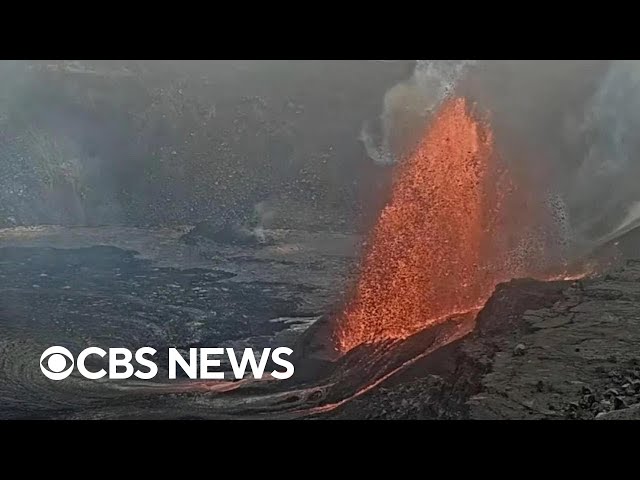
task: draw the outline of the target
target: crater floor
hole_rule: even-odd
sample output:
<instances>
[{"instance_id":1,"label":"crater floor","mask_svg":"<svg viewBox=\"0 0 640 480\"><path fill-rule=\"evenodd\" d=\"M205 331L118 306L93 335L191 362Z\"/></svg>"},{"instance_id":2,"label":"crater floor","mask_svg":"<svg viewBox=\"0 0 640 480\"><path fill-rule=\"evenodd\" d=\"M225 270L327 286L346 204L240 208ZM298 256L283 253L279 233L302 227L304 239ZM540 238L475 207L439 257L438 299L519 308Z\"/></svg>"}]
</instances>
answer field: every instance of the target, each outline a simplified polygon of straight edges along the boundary
<instances>
[{"instance_id":1,"label":"crater floor","mask_svg":"<svg viewBox=\"0 0 640 480\"><path fill-rule=\"evenodd\" d=\"M63 382L48 381L39 370L40 354L50 345L66 345L73 353L89 346L154 347L161 353L169 347L222 346L262 348L277 345L299 346L302 335L321 317L335 308L354 277L361 238L344 234L281 230L269 232L270 244L247 247L203 243L195 246L179 241L187 228L142 229L118 227L72 228L50 227L0 229L0 418L285 418L298 417L352 419L589 419L640 418L640 261L629 260L600 276L573 282L543 282L519 279L499 286L477 317L472 332L459 338L469 328L443 325L438 331L426 332L395 348L390 357L368 357L365 350L316 381L314 376L290 385L245 385L225 395L213 385L184 380L167 382L163 369L153 381L89 381L74 374ZM362 372L382 381L370 390ZM426 344L431 345L428 355L417 355ZM395 367L410 358L417 358L396 371ZM315 408L333 403L337 408Z\"/></svg>"},{"instance_id":2,"label":"crater floor","mask_svg":"<svg viewBox=\"0 0 640 480\"><path fill-rule=\"evenodd\" d=\"M74 228L48 226L0 230L0 379L0 418L37 418L100 417L106 410L116 411L140 395L145 397L154 386L151 382L115 381L101 382L89 381L75 375L62 382L48 381L39 370L40 354L51 345L63 345L75 353L89 346L139 348L146 345L156 348L161 371L156 378L161 390L167 347L228 347L261 349L268 346L291 346L302 333L341 296L357 253L359 238L347 235L284 230L268 232L273 241L263 246L241 247L208 243L192 247L179 240L187 229L145 229L120 227ZM145 408L139 411L142 417L154 401L145 399ZM167 414L176 415L180 408L167 407Z\"/></svg>"}]
</instances>

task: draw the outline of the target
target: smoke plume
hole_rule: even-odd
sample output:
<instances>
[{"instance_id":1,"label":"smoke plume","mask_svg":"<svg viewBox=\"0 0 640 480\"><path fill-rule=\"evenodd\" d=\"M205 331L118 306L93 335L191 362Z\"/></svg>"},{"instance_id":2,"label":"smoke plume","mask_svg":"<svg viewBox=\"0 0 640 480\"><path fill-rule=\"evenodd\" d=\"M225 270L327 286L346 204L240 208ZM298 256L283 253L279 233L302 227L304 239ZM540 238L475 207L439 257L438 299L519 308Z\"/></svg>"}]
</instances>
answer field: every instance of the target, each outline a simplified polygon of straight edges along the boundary
<instances>
[{"instance_id":1,"label":"smoke plume","mask_svg":"<svg viewBox=\"0 0 640 480\"><path fill-rule=\"evenodd\" d=\"M411 149L431 116L443 100L453 95L465 97L475 104L475 113L490 122L496 137L496 149L517 181L524 182L549 204L575 255L580 255L640 225L640 186L636 183L640 170L640 142L634 134L640 124L640 62L632 61L427 61L418 61L413 77L390 88L384 97L382 112L374 122L364 122L361 138L369 157L378 164L393 164Z\"/></svg>"}]
</instances>

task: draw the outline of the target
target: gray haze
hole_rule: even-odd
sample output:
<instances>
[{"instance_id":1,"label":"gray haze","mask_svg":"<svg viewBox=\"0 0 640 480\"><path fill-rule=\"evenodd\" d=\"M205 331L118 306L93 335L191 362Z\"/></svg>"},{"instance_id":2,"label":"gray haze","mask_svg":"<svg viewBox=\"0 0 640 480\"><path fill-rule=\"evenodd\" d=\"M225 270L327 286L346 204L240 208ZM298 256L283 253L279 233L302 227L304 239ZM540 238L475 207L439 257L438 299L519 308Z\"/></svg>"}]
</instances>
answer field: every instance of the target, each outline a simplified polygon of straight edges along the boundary
<instances>
[{"instance_id":1,"label":"gray haze","mask_svg":"<svg viewBox=\"0 0 640 480\"><path fill-rule=\"evenodd\" d=\"M563 205L568 217L568 233L576 246L590 249L638 225L640 221L640 157L640 141L636 134L640 119L640 61L419 61L412 77L386 91L383 111L372 121L364 121L361 138L372 160L382 164L394 163L412 145L425 122L445 97L461 94L476 102L482 115L487 115L496 134L499 152L516 174L534 183L542 195L550 195Z\"/></svg>"},{"instance_id":2,"label":"gray haze","mask_svg":"<svg viewBox=\"0 0 640 480\"><path fill-rule=\"evenodd\" d=\"M415 62L341 61L62 61L8 62L0 62L0 225L47 223L76 224L186 224L204 220L243 219L254 215L258 204L267 205L276 224L336 229L356 228L362 213L383 200L371 187L384 184L388 171L373 167L357 139L363 119L374 117L381 107L385 90L410 75Z\"/></svg>"},{"instance_id":3,"label":"gray haze","mask_svg":"<svg viewBox=\"0 0 640 480\"><path fill-rule=\"evenodd\" d=\"M269 221L278 224L316 223L323 228L355 228L374 215L384 201L391 165L413 145L439 103L451 94L464 95L477 103L477 111L491 119L500 152L515 173L535 183L541 195L549 196L566 210L568 231L577 245L589 248L638 225L640 220L639 141L634 134L640 116L640 63L622 61L175 61L98 61L0 62L0 225L46 223L81 224L173 224L228 217L242 218L267 211Z\"/></svg>"}]
</instances>

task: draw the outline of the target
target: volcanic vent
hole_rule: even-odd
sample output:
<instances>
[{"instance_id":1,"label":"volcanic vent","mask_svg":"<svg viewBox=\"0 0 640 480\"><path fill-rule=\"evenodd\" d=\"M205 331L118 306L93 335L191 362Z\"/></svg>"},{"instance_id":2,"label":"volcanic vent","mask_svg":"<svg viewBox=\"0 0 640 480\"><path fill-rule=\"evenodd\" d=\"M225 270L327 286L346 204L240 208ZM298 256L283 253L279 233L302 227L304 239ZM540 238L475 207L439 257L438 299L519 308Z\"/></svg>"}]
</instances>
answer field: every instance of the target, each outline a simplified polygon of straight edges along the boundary
<instances>
[{"instance_id":1,"label":"volcanic vent","mask_svg":"<svg viewBox=\"0 0 640 480\"><path fill-rule=\"evenodd\" d=\"M495 152L493 134L488 123L475 118L464 99L457 98L444 103L414 151L397 166L390 200L381 213L370 239L363 259L361 275L350 302L335 323L334 338L338 350L344 353L361 344L406 338L429 326L445 320L453 315L480 309L497 283L521 276L546 277L552 266L561 267L564 262L558 255L557 244L563 229L558 228L557 218L540 192L514 178Z\"/></svg>"}]
</instances>

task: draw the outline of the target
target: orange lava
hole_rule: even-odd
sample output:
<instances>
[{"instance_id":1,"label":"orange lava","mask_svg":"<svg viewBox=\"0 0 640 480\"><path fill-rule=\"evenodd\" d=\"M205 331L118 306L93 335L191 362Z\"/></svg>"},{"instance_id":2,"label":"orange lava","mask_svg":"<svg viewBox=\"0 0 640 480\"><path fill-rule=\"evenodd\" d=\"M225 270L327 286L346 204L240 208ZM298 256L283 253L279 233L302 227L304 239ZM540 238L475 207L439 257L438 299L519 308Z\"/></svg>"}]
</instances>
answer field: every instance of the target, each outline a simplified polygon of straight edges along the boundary
<instances>
[{"instance_id":1,"label":"orange lava","mask_svg":"<svg viewBox=\"0 0 640 480\"><path fill-rule=\"evenodd\" d=\"M457 312L467 312L484 304L497 283L519 276L533 276L545 268L542 259L547 257L550 224L548 213L535 202L532 193L515 187L516 183L494 153L492 133L489 126L477 120L469 113L464 99L452 99L444 104L414 152L397 166L390 202L383 210L373 231L363 261L361 275L352 299L336 323L335 338L338 350L343 353L361 344L408 337L432 324L444 321Z\"/></svg>"}]
</instances>

